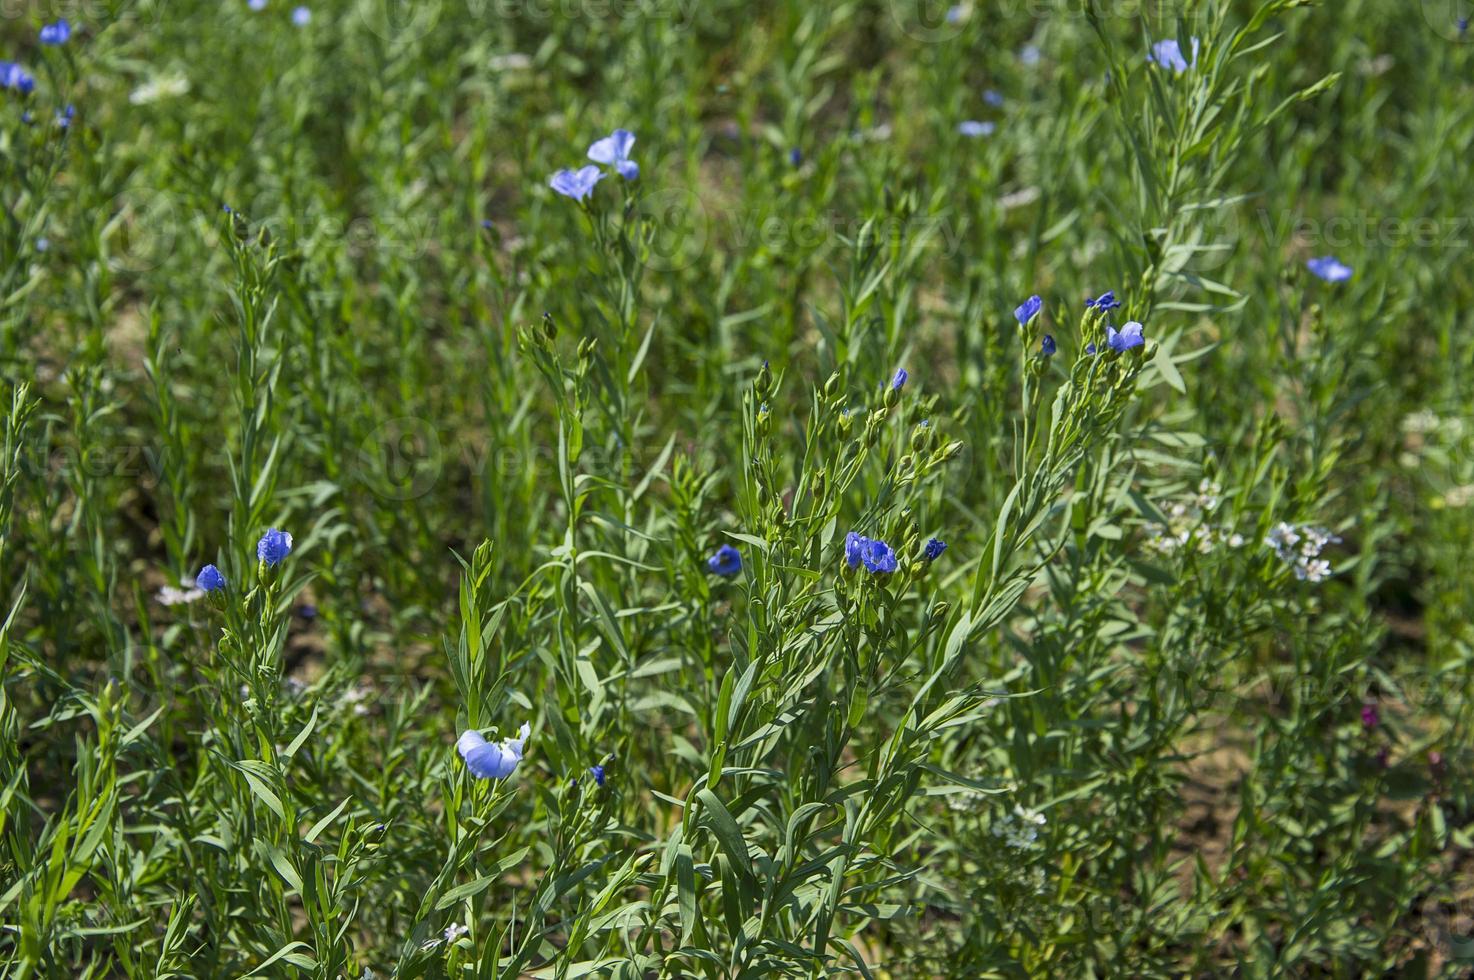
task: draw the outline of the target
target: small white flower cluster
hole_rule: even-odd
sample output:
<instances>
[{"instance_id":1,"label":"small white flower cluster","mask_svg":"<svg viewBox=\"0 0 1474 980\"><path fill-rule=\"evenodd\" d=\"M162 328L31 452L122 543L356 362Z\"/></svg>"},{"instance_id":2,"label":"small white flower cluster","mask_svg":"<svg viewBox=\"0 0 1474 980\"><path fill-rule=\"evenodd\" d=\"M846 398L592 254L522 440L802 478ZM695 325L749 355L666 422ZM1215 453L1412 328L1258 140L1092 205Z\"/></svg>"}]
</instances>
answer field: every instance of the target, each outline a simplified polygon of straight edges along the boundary
<instances>
[{"instance_id":1,"label":"small white flower cluster","mask_svg":"<svg viewBox=\"0 0 1474 980\"><path fill-rule=\"evenodd\" d=\"M369 715L371 710L370 705L363 703L376 693L373 688L367 685L358 684L344 691L337 700L337 704L341 707L351 707L355 715L362 717Z\"/></svg>"},{"instance_id":2,"label":"small white flower cluster","mask_svg":"<svg viewBox=\"0 0 1474 980\"><path fill-rule=\"evenodd\" d=\"M195 579L191 576L184 576L181 580L181 588L166 585L161 587L157 595L157 601L166 606L172 606L191 603L203 597L206 593L195 585Z\"/></svg>"},{"instance_id":3,"label":"small white flower cluster","mask_svg":"<svg viewBox=\"0 0 1474 980\"><path fill-rule=\"evenodd\" d=\"M1311 525L1297 525L1281 522L1270 531L1266 539L1266 545L1274 549L1278 558L1292 566L1297 579L1314 583L1321 582L1333 573L1329 561L1318 557L1328 544L1339 543L1342 539L1323 527Z\"/></svg>"},{"instance_id":4,"label":"small white flower cluster","mask_svg":"<svg viewBox=\"0 0 1474 980\"><path fill-rule=\"evenodd\" d=\"M1474 484L1464 484L1452 488L1442 495L1442 497L1435 501L1435 506L1440 504L1445 507L1455 509L1464 507L1474 500Z\"/></svg>"},{"instance_id":5,"label":"small white flower cluster","mask_svg":"<svg viewBox=\"0 0 1474 980\"><path fill-rule=\"evenodd\" d=\"M1038 837L1038 828L1048 822L1043 814L1015 804L1013 813L1004 816L1001 820L995 821L992 831L994 835L1004 840L1008 847L1017 850L1024 850L1032 848Z\"/></svg>"},{"instance_id":6,"label":"small white flower cluster","mask_svg":"<svg viewBox=\"0 0 1474 980\"><path fill-rule=\"evenodd\" d=\"M1448 438L1458 438L1464 433L1464 420L1456 416L1444 418L1426 409L1405 416L1401 422L1401 428L1404 433L1419 435L1435 434Z\"/></svg>"},{"instance_id":7,"label":"small white flower cluster","mask_svg":"<svg viewBox=\"0 0 1474 980\"><path fill-rule=\"evenodd\" d=\"M1206 478L1199 482L1196 494L1186 500L1173 502L1166 510L1167 524L1153 523L1148 525L1145 547L1165 557L1185 548L1192 548L1204 555L1220 544L1236 548L1244 543L1243 536L1224 528L1215 528L1206 521L1221 503L1222 487L1216 482Z\"/></svg>"},{"instance_id":8,"label":"small white flower cluster","mask_svg":"<svg viewBox=\"0 0 1474 980\"><path fill-rule=\"evenodd\" d=\"M950 810L957 812L969 812L978 808L988 796L984 793L970 788L963 788L958 791L948 795L947 805Z\"/></svg>"},{"instance_id":9,"label":"small white flower cluster","mask_svg":"<svg viewBox=\"0 0 1474 980\"><path fill-rule=\"evenodd\" d=\"M421 949L426 951L433 950L444 944L454 943L460 937L468 933L468 928L460 923L453 923L444 930L441 937L429 939L422 944Z\"/></svg>"},{"instance_id":10,"label":"small white flower cluster","mask_svg":"<svg viewBox=\"0 0 1474 980\"><path fill-rule=\"evenodd\" d=\"M1013 877L1016 884L1031 891L1037 896L1043 896L1047 889L1047 876L1044 868L1036 864L1026 870L1020 869Z\"/></svg>"}]
</instances>

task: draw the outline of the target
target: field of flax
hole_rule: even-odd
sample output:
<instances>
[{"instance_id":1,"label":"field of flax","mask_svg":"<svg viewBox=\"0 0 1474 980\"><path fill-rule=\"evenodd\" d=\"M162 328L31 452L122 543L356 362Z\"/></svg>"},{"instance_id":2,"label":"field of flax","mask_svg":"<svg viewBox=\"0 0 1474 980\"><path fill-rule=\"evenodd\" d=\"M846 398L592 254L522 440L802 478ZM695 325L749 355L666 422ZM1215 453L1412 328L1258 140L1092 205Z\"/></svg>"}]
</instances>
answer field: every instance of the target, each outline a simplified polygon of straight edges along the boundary
<instances>
[{"instance_id":1,"label":"field of flax","mask_svg":"<svg viewBox=\"0 0 1474 980\"><path fill-rule=\"evenodd\" d=\"M11 978L728 978L1464 976L1474 963L1474 587L1474 180L1474 41L1460 0L1045 0L962 3L781 0L45 0L0 14L0 409L0 972Z\"/></svg>"}]
</instances>

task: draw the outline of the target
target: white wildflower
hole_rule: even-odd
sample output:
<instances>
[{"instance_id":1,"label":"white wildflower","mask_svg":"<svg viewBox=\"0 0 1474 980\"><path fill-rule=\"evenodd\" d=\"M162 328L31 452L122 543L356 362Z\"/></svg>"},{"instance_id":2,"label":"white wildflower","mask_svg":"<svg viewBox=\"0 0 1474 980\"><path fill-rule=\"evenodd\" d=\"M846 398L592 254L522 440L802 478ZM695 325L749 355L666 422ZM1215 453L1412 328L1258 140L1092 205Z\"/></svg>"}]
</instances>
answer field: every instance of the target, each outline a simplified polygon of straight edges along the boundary
<instances>
[{"instance_id":1,"label":"white wildflower","mask_svg":"<svg viewBox=\"0 0 1474 980\"><path fill-rule=\"evenodd\" d=\"M157 601L166 606L170 606L191 603L205 596L205 591L197 587L193 576L186 575L182 577L178 588L168 585L162 586L157 594Z\"/></svg>"}]
</instances>

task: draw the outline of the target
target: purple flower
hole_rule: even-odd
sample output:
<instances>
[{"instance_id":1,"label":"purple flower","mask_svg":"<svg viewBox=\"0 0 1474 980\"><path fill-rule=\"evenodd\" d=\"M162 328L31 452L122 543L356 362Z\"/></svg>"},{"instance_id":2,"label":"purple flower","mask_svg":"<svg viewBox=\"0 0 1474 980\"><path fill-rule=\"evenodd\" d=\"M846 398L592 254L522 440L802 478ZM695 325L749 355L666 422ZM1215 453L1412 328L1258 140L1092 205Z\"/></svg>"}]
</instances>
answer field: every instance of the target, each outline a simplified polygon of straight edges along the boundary
<instances>
[{"instance_id":1,"label":"purple flower","mask_svg":"<svg viewBox=\"0 0 1474 980\"><path fill-rule=\"evenodd\" d=\"M215 564L206 564L200 570L195 579L195 586L207 593L223 590L226 586L226 580Z\"/></svg>"},{"instance_id":2,"label":"purple flower","mask_svg":"<svg viewBox=\"0 0 1474 980\"><path fill-rule=\"evenodd\" d=\"M908 380L908 372L904 369L898 369L892 381L892 389L896 391L900 391Z\"/></svg>"},{"instance_id":3,"label":"purple flower","mask_svg":"<svg viewBox=\"0 0 1474 980\"><path fill-rule=\"evenodd\" d=\"M1085 301L1085 305L1087 309L1091 308L1102 311L1108 311L1115 308L1119 308L1121 304L1115 297L1113 290L1108 290L1099 296L1094 298L1087 297Z\"/></svg>"},{"instance_id":4,"label":"purple flower","mask_svg":"<svg viewBox=\"0 0 1474 980\"><path fill-rule=\"evenodd\" d=\"M867 539L852 530L846 535L845 544L845 559L849 568L853 569L858 567L863 559L863 547Z\"/></svg>"},{"instance_id":5,"label":"purple flower","mask_svg":"<svg viewBox=\"0 0 1474 980\"><path fill-rule=\"evenodd\" d=\"M927 542L924 548L923 557L927 562L934 562L946 549L947 545L942 541L936 538L931 538Z\"/></svg>"},{"instance_id":6,"label":"purple flower","mask_svg":"<svg viewBox=\"0 0 1474 980\"><path fill-rule=\"evenodd\" d=\"M990 121L966 120L958 124L957 130L961 135L974 138L992 135L996 128L996 124Z\"/></svg>"},{"instance_id":7,"label":"purple flower","mask_svg":"<svg viewBox=\"0 0 1474 980\"><path fill-rule=\"evenodd\" d=\"M39 31L39 42L44 45L61 45L66 43L71 35L71 28L67 19L63 18L53 23L45 25Z\"/></svg>"},{"instance_id":8,"label":"purple flower","mask_svg":"<svg viewBox=\"0 0 1474 980\"><path fill-rule=\"evenodd\" d=\"M711 572L723 577L734 577L742 571L742 562L740 553L737 548L729 544L723 544L717 550L707 561L708 567Z\"/></svg>"},{"instance_id":9,"label":"purple flower","mask_svg":"<svg viewBox=\"0 0 1474 980\"><path fill-rule=\"evenodd\" d=\"M635 141L635 136L626 129L616 129L611 135L596 141L589 148L587 157L595 162L613 166L625 180L634 180L639 176L640 170L638 164L629 159L629 152Z\"/></svg>"},{"instance_id":10,"label":"purple flower","mask_svg":"<svg viewBox=\"0 0 1474 980\"><path fill-rule=\"evenodd\" d=\"M1015 309L1014 314L1017 321L1020 325L1025 325L1042 310L1042 300L1040 296L1034 294Z\"/></svg>"},{"instance_id":11,"label":"purple flower","mask_svg":"<svg viewBox=\"0 0 1474 980\"><path fill-rule=\"evenodd\" d=\"M1046 357L1054 356L1057 351L1057 345L1055 339L1049 334L1045 334L1042 339L1041 344L1041 354Z\"/></svg>"},{"instance_id":12,"label":"purple flower","mask_svg":"<svg viewBox=\"0 0 1474 980\"><path fill-rule=\"evenodd\" d=\"M1190 63L1184 57L1179 43L1175 38L1155 42L1147 59L1149 63L1154 63L1161 67L1168 68L1179 74L1196 65L1200 45L1198 38L1192 37L1191 42L1192 59Z\"/></svg>"},{"instance_id":13,"label":"purple flower","mask_svg":"<svg viewBox=\"0 0 1474 980\"><path fill-rule=\"evenodd\" d=\"M1376 728L1380 721L1379 713L1375 704L1371 703L1367 703L1362 706L1361 711L1361 720L1365 730L1370 731Z\"/></svg>"},{"instance_id":14,"label":"purple flower","mask_svg":"<svg viewBox=\"0 0 1474 980\"><path fill-rule=\"evenodd\" d=\"M298 27L305 27L310 23L312 16L311 10L305 6L299 6L294 8L291 14L291 19L293 24Z\"/></svg>"},{"instance_id":15,"label":"purple flower","mask_svg":"<svg viewBox=\"0 0 1474 980\"><path fill-rule=\"evenodd\" d=\"M290 554L293 544L293 538L291 534L271 527L262 536L258 542L257 549L258 559L270 567L276 566Z\"/></svg>"},{"instance_id":16,"label":"purple flower","mask_svg":"<svg viewBox=\"0 0 1474 980\"><path fill-rule=\"evenodd\" d=\"M604 767L596 764L590 767L589 771L595 780L597 785L602 788L605 785L606 775Z\"/></svg>"},{"instance_id":17,"label":"purple flower","mask_svg":"<svg viewBox=\"0 0 1474 980\"><path fill-rule=\"evenodd\" d=\"M549 183L550 187L557 193L581 202L593 191L594 186L607 175L595 165L588 165L576 171L563 169L554 174Z\"/></svg>"},{"instance_id":18,"label":"purple flower","mask_svg":"<svg viewBox=\"0 0 1474 980\"><path fill-rule=\"evenodd\" d=\"M1113 327L1108 327L1106 342L1109 348L1118 352L1123 352L1129 349L1143 345L1144 341L1142 324L1135 321L1129 321L1118 331Z\"/></svg>"},{"instance_id":19,"label":"purple flower","mask_svg":"<svg viewBox=\"0 0 1474 980\"><path fill-rule=\"evenodd\" d=\"M1352 268L1344 264L1331 255L1309 259L1306 264L1310 272L1324 281L1334 283L1342 282L1350 279L1353 274Z\"/></svg>"}]
</instances>

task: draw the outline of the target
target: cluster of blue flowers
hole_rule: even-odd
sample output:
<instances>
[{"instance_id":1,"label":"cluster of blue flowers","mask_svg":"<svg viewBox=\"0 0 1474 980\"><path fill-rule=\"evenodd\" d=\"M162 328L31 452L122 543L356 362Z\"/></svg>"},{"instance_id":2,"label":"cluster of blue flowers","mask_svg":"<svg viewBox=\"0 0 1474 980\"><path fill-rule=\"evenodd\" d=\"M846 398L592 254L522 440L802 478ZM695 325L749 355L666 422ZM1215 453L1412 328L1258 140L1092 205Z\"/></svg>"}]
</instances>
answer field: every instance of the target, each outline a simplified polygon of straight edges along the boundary
<instances>
[{"instance_id":1,"label":"cluster of blue flowers","mask_svg":"<svg viewBox=\"0 0 1474 980\"><path fill-rule=\"evenodd\" d=\"M869 538L851 530L845 537L845 562L850 569L856 569L862 566L872 574L888 574L896 571L898 567L898 560L894 549L882 540Z\"/></svg>"},{"instance_id":2,"label":"cluster of blue flowers","mask_svg":"<svg viewBox=\"0 0 1474 980\"><path fill-rule=\"evenodd\" d=\"M0 87L27 95L34 91L36 83L34 75L18 62L0 61ZM64 18L41 26L37 38L43 46L62 46L70 40L73 26ZM56 124L62 128L68 127L74 115L74 108L69 104L63 112L57 112ZM31 112L26 111L21 118L28 124L32 122Z\"/></svg>"},{"instance_id":3,"label":"cluster of blue flowers","mask_svg":"<svg viewBox=\"0 0 1474 980\"><path fill-rule=\"evenodd\" d=\"M274 528L269 528L258 541L256 550L258 559L268 567L275 567L290 554L293 546L293 537L290 533ZM227 580L215 564L211 563L203 566L195 577L195 586L207 594L224 590L227 585Z\"/></svg>"},{"instance_id":4,"label":"cluster of blue flowers","mask_svg":"<svg viewBox=\"0 0 1474 980\"><path fill-rule=\"evenodd\" d=\"M1129 321L1119 329L1111 325L1107 325L1106 344L1111 350L1122 352L1144 344L1144 326L1136 321ZM1027 326L1042 310L1042 299L1034 294L1014 309L1014 315L1020 326ZM1121 307L1121 302L1116 297L1113 290L1109 290L1096 297L1086 297L1085 308L1105 313ZM1045 334L1041 341L1040 353L1046 357L1053 356L1057 351L1057 343L1051 334ZM1096 354L1096 346L1092 343L1086 346L1086 354Z\"/></svg>"},{"instance_id":5,"label":"cluster of blue flowers","mask_svg":"<svg viewBox=\"0 0 1474 980\"><path fill-rule=\"evenodd\" d=\"M628 156L636 138L629 130L616 129L611 135L595 141L589 148L587 155L595 164L586 165L578 170L561 169L550 178L549 185L556 192L581 203L591 194L596 184L607 175L597 164L602 164L613 167L625 180L635 180L640 174L639 165Z\"/></svg>"}]
</instances>

